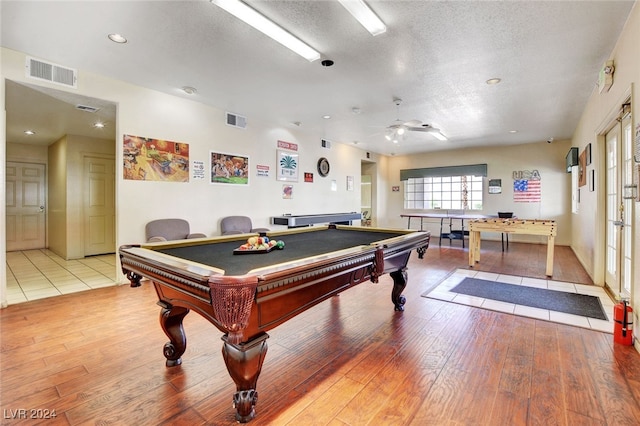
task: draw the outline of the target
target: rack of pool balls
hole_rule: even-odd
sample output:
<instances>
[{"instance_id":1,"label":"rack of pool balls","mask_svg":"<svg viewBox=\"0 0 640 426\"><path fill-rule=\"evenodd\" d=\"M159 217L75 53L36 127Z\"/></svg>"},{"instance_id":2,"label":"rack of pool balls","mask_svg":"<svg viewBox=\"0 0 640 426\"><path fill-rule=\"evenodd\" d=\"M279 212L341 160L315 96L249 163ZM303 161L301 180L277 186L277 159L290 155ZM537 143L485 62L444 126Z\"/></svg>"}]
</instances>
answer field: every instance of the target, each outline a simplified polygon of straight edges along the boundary
<instances>
[{"instance_id":1,"label":"rack of pool balls","mask_svg":"<svg viewBox=\"0 0 640 426\"><path fill-rule=\"evenodd\" d=\"M281 240L277 240L279 241L269 239L267 236L253 236L248 238L246 243L242 245L238 248L234 250L234 254L244 254L263 253L267 253L274 249L284 249L285 243Z\"/></svg>"}]
</instances>

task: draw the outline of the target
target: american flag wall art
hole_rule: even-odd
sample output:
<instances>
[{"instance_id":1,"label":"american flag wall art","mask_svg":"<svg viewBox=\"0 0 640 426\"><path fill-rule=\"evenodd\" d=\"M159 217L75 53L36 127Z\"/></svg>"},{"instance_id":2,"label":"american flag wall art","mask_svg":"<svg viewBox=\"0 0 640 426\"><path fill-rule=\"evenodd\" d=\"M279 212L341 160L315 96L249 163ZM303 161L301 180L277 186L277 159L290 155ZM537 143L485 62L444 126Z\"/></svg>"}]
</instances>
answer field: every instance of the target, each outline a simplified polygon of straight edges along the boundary
<instances>
[{"instance_id":1,"label":"american flag wall art","mask_svg":"<svg viewBox=\"0 0 640 426\"><path fill-rule=\"evenodd\" d=\"M513 196L514 202L522 202L527 203L536 202L540 202L541 198L541 182L539 179L535 180L531 179L515 179L513 189L514 189Z\"/></svg>"}]
</instances>

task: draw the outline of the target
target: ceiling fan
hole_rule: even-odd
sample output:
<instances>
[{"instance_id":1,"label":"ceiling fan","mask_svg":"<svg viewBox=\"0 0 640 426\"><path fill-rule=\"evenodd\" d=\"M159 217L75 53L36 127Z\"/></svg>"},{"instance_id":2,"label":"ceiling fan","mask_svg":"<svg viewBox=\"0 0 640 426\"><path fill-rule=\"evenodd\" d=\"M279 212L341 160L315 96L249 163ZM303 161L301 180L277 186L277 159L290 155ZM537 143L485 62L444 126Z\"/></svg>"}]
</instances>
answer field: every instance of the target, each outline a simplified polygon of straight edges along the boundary
<instances>
[{"instance_id":1,"label":"ceiling fan","mask_svg":"<svg viewBox=\"0 0 640 426\"><path fill-rule=\"evenodd\" d=\"M396 143L403 138L406 132L423 132L431 134L438 139L443 141L447 140L446 136L441 133L440 129L435 128L428 124L424 124L419 120L415 120L405 121L398 119L385 129L385 138ZM399 108L403 100L399 98L394 98L394 104Z\"/></svg>"}]
</instances>

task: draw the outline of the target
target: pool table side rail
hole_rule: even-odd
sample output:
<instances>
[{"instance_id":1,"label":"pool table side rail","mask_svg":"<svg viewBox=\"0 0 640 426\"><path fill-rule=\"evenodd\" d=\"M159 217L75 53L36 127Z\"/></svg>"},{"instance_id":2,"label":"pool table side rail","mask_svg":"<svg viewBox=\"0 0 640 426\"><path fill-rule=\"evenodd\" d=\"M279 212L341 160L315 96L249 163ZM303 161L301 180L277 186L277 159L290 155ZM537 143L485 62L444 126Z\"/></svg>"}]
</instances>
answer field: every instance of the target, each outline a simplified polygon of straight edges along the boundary
<instances>
[{"instance_id":1,"label":"pool table side rail","mask_svg":"<svg viewBox=\"0 0 640 426\"><path fill-rule=\"evenodd\" d=\"M240 245L245 242L250 237L260 235L257 233L247 233L245 234L235 234L224 236L220 236L197 238L192 238L188 239L167 241L149 242L137 245L142 248L153 250L160 249L166 249L189 246L202 245L232 241L238 241Z\"/></svg>"},{"instance_id":2,"label":"pool table side rail","mask_svg":"<svg viewBox=\"0 0 640 426\"><path fill-rule=\"evenodd\" d=\"M376 251L380 247L384 252L384 266L378 268L377 274L381 275L406 266L406 259L397 259L404 254L420 247L428 246L430 234L426 232L418 233L414 232L410 235L404 235L380 242L376 242L369 245L328 253L327 255L311 257L251 271L249 275L258 275L257 299L268 300L273 292L280 294L287 291L286 287L295 287L295 292L301 288L311 286L324 279L336 271L344 272L345 267L353 272L365 265L369 267L357 281L363 281L370 280ZM305 281L303 287L298 283Z\"/></svg>"},{"instance_id":3,"label":"pool table side rail","mask_svg":"<svg viewBox=\"0 0 640 426\"><path fill-rule=\"evenodd\" d=\"M193 261L186 259L179 259L173 256L142 246L133 245L120 247L120 255L127 254L131 255L130 258L144 259L149 263L159 266L169 266L182 271L186 274L193 277L208 276L214 274L224 274L225 270L212 266L206 265L202 263Z\"/></svg>"}]
</instances>

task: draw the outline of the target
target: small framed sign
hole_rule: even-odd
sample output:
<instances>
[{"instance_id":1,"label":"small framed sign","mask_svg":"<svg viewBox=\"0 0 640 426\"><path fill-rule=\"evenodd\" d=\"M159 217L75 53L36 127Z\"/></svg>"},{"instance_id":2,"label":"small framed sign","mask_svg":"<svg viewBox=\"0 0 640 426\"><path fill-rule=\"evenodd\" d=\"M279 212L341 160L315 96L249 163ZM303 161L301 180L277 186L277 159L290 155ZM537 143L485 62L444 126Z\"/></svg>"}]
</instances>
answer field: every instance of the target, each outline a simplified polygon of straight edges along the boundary
<instances>
[{"instance_id":1,"label":"small framed sign","mask_svg":"<svg viewBox=\"0 0 640 426\"><path fill-rule=\"evenodd\" d=\"M502 192L501 185L501 179L490 179L489 182L488 189L488 193L491 194L499 194Z\"/></svg>"}]
</instances>

